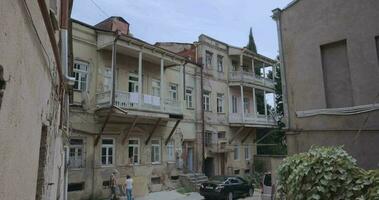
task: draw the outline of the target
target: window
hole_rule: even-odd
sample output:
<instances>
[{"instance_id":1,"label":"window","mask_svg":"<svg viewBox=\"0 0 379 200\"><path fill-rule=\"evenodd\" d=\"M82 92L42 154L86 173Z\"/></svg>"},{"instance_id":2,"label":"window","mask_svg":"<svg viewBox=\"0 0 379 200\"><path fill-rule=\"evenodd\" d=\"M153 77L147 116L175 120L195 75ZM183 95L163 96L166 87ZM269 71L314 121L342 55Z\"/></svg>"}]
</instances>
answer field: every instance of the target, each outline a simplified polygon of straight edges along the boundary
<instances>
[{"instance_id":1,"label":"window","mask_svg":"<svg viewBox=\"0 0 379 200\"><path fill-rule=\"evenodd\" d=\"M245 96L244 101L244 111L245 113L249 113L250 112L249 109L249 98L246 98Z\"/></svg>"},{"instance_id":2,"label":"window","mask_svg":"<svg viewBox=\"0 0 379 200\"><path fill-rule=\"evenodd\" d=\"M153 78L152 83L152 95L158 97L160 97L160 81L158 80L154 80Z\"/></svg>"},{"instance_id":3,"label":"window","mask_svg":"<svg viewBox=\"0 0 379 200\"><path fill-rule=\"evenodd\" d=\"M187 88L186 91L186 95L185 93L186 97L186 102L187 108L193 108L193 89L191 88Z\"/></svg>"},{"instance_id":4,"label":"window","mask_svg":"<svg viewBox=\"0 0 379 200\"><path fill-rule=\"evenodd\" d=\"M152 141L151 139L151 160L152 164L156 164L160 163L161 158L160 145L160 140L153 139Z\"/></svg>"},{"instance_id":5,"label":"window","mask_svg":"<svg viewBox=\"0 0 379 200\"><path fill-rule=\"evenodd\" d=\"M103 84L104 88L104 91L110 91L112 88L112 72L111 68L106 67L104 71L104 80Z\"/></svg>"},{"instance_id":6,"label":"window","mask_svg":"<svg viewBox=\"0 0 379 200\"><path fill-rule=\"evenodd\" d=\"M223 56L219 55L217 57L217 68L218 72L223 72L224 71L223 66Z\"/></svg>"},{"instance_id":7,"label":"window","mask_svg":"<svg viewBox=\"0 0 379 200\"><path fill-rule=\"evenodd\" d=\"M83 139L70 139L69 158L69 167L72 168L80 168L84 167L83 154Z\"/></svg>"},{"instance_id":8,"label":"window","mask_svg":"<svg viewBox=\"0 0 379 200\"><path fill-rule=\"evenodd\" d=\"M102 165L112 165L114 162L114 140L112 139L102 139L102 144L101 157L101 161Z\"/></svg>"},{"instance_id":9,"label":"window","mask_svg":"<svg viewBox=\"0 0 379 200\"><path fill-rule=\"evenodd\" d=\"M75 79L75 83L73 87L73 89L82 91L86 91L87 89L88 68L88 63L76 60L74 63L74 67L73 72Z\"/></svg>"},{"instance_id":10,"label":"window","mask_svg":"<svg viewBox=\"0 0 379 200\"><path fill-rule=\"evenodd\" d=\"M234 60L232 60L232 71L237 71L238 67L238 62Z\"/></svg>"},{"instance_id":11,"label":"window","mask_svg":"<svg viewBox=\"0 0 379 200\"><path fill-rule=\"evenodd\" d=\"M219 113L223 113L224 111L224 94L217 94L217 112Z\"/></svg>"},{"instance_id":12,"label":"window","mask_svg":"<svg viewBox=\"0 0 379 200\"><path fill-rule=\"evenodd\" d=\"M246 174L250 174L250 169L245 169L244 173Z\"/></svg>"},{"instance_id":13,"label":"window","mask_svg":"<svg viewBox=\"0 0 379 200\"><path fill-rule=\"evenodd\" d=\"M234 160L239 160L239 145L234 145Z\"/></svg>"},{"instance_id":14,"label":"window","mask_svg":"<svg viewBox=\"0 0 379 200\"><path fill-rule=\"evenodd\" d=\"M237 184L240 182L236 179L232 179L229 181L233 184ZM234 174L237 175L241 174L240 173L240 170L238 169L239 170L234 170Z\"/></svg>"},{"instance_id":15,"label":"window","mask_svg":"<svg viewBox=\"0 0 379 200\"><path fill-rule=\"evenodd\" d=\"M139 164L139 140L137 139L129 139L128 142L128 155L129 163L133 165L138 164Z\"/></svg>"},{"instance_id":16,"label":"window","mask_svg":"<svg viewBox=\"0 0 379 200\"><path fill-rule=\"evenodd\" d=\"M128 87L128 91L131 92L138 92L138 79L139 79L137 75L133 74L130 74L129 76Z\"/></svg>"},{"instance_id":17,"label":"window","mask_svg":"<svg viewBox=\"0 0 379 200\"><path fill-rule=\"evenodd\" d=\"M206 65L207 67L211 67L212 63L212 61L213 53L212 53L208 51L206 51Z\"/></svg>"},{"instance_id":18,"label":"window","mask_svg":"<svg viewBox=\"0 0 379 200\"><path fill-rule=\"evenodd\" d=\"M203 109L206 111L210 112L210 92L206 91L203 93Z\"/></svg>"},{"instance_id":19,"label":"window","mask_svg":"<svg viewBox=\"0 0 379 200\"><path fill-rule=\"evenodd\" d=\"M224 131L220 131L222 132L218 132L218 139L225 139L226 137L226 132Z\"/></svg>"},{"instance_id":20,"label":"window","mask_svg":"<svg viewBox=\"0 0 379 200\"><path fill-rule=\"evenodd\" d=\"M257 114L264 115L265 113L264 96L264 91L259 89L255 89L255 94L257 110Z\"/></svg>"},{"instance_id":21,"label":"window","mask_svg":"<svg viewBox=\"0 0 379 200\"><path fill-rule=\"evenodd\" d=\"M176 102L177 98L177 88L178 88L177 84L170 84L169 91L170 98L171 100L175 100Z\"/></svg>"},{"instance_id":22,"label":"window","mask_svg":"<svg viewBox=\"0 0 379 200\"><path fill-rule=\"evenodd\" d=\"M76 191L80 191L84 190L84 187L85 183L83 182L79 182L81 183L69 183L68 186L67 191L69 192Z\"/></svg>"},{"instance_id":23,"label":"window","mask_svg":"<svg viewBox=\"0 0 379 200\"><path fill-rule=\"evenodd\" d=\"M170 161L175 161L174 150L174 145L173 141L171 141L167 144L166 149L167 147L167 160Z\"/></svg>"},{"instance_id":24,"label":"window","mask_svg":"<svg viewBox=\"0 0 379 200\"><path fill-rule=\"evenodd\" d=\"M251 150L250 145L249 147L248 145L244 147L245 155L245 160L250 160L251 158Z\"/></svg>"},{"instance_id":25,"label":"window","mask_svg":"<svg viewBox=\"0 0 379 200\"><path fill-rule=\"evenodd\" d=\"M237 104L237 97L236 96L232 96L232 113L237 113L237 107L238 109Z\"/></svg>"},{"instance_id":26,"label":"window","mask_svg":"<svg viewBox=\"0 0 379 200\"><path fill-rule=\"evenodd\" d=\"M207 146L211 145L212 141L212 132L208 131L206 132L205 133L205 139L204 137L205 141L204 142L206 146Z\"/></svg>"},{"instance_id":27,"label":"window","mask_svg":"<svg viewBox=\"0 0 379 200\"><path fill-rule=\"evenodd\" d=\"M325 92L325 96L327 108L333 108L348 107L353 106L353 100L351 82L350 71L347 53L347 47L346 40L341 41L321 46L322 65L324 82Z\"/></svg>"}]
</instances>

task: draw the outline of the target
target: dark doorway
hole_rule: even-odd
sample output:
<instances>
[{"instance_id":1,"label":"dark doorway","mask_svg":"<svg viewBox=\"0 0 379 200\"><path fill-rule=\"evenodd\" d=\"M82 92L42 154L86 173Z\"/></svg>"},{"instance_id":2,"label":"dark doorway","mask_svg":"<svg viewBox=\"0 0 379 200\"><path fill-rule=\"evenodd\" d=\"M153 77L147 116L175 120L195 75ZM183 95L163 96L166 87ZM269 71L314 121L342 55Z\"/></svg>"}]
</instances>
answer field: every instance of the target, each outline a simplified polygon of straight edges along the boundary
<instances>
[{"instance_id":1,"label":"dark doorway","mask_svg":"<svg viewBox=\"0 0 379 200\"><path fill-rule=\"evenodd\" d=\"M204 164L205 165L204 170L204 174L209 177L215 176L214 175L214 159L212 158L206 158Z\"/></svg>"},{"instance_id":2,"label":"dark doorway","mask_svg":"<svg viewBox=\"0 0 379 200\"><path fill-rule=\"evenodd\" d=\"M225 175L225 165L226 161L225 157L225 153L221 153L223 154L220 154L220 168L221 168L220 172L221 174L219 175Z\"/></svg>"}]
</instances>

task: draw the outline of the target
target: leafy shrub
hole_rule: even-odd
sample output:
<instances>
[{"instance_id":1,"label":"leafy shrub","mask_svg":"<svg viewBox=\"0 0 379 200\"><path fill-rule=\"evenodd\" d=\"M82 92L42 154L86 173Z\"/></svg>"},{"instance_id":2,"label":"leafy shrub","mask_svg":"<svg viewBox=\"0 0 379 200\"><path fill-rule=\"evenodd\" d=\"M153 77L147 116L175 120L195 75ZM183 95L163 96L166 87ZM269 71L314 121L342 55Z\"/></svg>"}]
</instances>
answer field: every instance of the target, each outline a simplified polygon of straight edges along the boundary
<instances>
[{"instance_id":1,"label":"leafy shrub","mask_svg":"<svg viewBox=\"0 0 379 200\"><path fill-rule=\"evenodd\" d=\"M379 199L379 173L375 171L366 171L357 167L355 159L350 156L340 147L312 147L308 152L295 155L287 158L283 161L278 170L278 177L277 198L284 197L289 200L301 200L305 199L310 200L329 199L333 200L352 199Z\"/></svg>"},{"instance_id":2,"label":"leafy shrub","mask_svg":"<svg viewBox=\"0 0 379 200\"><path fill-rule=\"evenodd\" d=\"M241 178L243 178L247 181L248 181L249 184L253 184L254 186L254 188L258 188L260 184L262 177L263 173L257 172L255 172L249 175L245 175Z\"/></svg>"}]
</instances>

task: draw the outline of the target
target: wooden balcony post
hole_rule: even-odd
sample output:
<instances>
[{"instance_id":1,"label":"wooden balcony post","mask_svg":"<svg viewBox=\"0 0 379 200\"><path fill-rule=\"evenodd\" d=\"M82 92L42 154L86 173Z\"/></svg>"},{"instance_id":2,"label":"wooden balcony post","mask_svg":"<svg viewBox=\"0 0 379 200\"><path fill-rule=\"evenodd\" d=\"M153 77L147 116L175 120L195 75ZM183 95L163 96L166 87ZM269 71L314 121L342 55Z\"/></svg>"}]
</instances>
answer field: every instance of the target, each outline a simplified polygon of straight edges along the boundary
<instances>
[{"instance_id":1,"label":"wooden balcony post","mask_svg":"<svg viewBox=\"0 0 379 200\"><path fill-rule=\"evenodd\" d=\"M252 72L255 77L255 68L254 57L252 57Z\"/></svg>"},{"instance_id":2,"label":"wooden balcony post","mask_svg":"<svg viewBox=\"0 0 379 200\"><path fill-rule=\"evenodd\" d=\"M160 63L160 103L161 111L165 110L164 109L164 93L165 89L164 80L165 79L164 76L164 60L165 59L161 58Z\"/></svg>"},{"instance_id":3,"label":"wooden balcony post","mask_svg":"<svg viewBox=\"0 0 379 200\"><path fill-rule=\"evenodd\" d=\"M240 85L241 95L241 103L242 113L241 111L242 115L242 122L245 122L244 117L245 119L244 106L244 100L243 87L244 86Z\"/></svg>"},{"instance_id":4,"label":"wooden balcony post","mask_svg":"<svg viewBox=\"0 0 379 200\"><path fill-rule=\"evenodd\" d=\"M256 98L255 89L253 86L253 107L254 111L253 114L254 112L254 117L257 118L257 107Z\"/></svg>"},{"instance_id":5,"label":"wooden balcony post","mask_svg":"<svg viewBox=\"0 0 379 200\"><path fill-rule=\"evenodd\" d=\"M142 105L143 99L142 93L143 89L142 70L143 70L142 67L143 67L142 64L142 49L139 53L138 72L138 92L139 106L141 109Z\"/></svg>"},{"instance_id":6,"label":"wooden balcony post","mask_svg":"<svg viewBox=\"0 0 379 200\"><path fill-rule=\"evenodd\" d=\"M265 110L265 115L267 119L267 116L268 118L267 113L268 115L267 108L266 95L265 97L266 93L266 92L267 91L263 90L264 94L264 104L265 108L264 106Z\"/></svg>"}]
</instances>

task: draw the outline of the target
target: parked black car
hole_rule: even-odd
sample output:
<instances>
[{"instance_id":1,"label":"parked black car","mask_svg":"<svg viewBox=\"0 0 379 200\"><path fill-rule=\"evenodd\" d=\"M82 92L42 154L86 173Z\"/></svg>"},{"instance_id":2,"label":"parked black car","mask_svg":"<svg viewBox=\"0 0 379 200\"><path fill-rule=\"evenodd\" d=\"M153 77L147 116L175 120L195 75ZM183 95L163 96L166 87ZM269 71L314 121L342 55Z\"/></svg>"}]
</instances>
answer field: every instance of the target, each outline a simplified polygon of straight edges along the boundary
<instances>
[{"instance_id":1,"label":"parked black car","mask_svg":"<svg viewBox=\"0 0 379 200\"><path fill-rule=\"evenodd\" d=\"M254 190L254 186L242 178L237 176L216 176L211 178L200 186L200 194L206 199L221 199L232 200L238 197L253 196Z\"/></svg>"}]
</instances>

